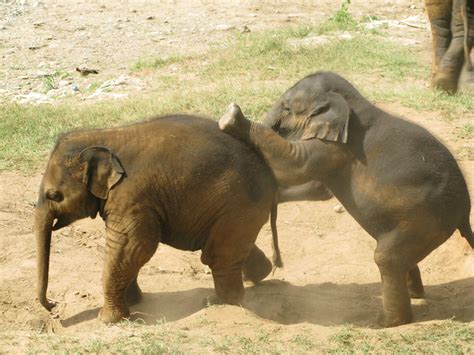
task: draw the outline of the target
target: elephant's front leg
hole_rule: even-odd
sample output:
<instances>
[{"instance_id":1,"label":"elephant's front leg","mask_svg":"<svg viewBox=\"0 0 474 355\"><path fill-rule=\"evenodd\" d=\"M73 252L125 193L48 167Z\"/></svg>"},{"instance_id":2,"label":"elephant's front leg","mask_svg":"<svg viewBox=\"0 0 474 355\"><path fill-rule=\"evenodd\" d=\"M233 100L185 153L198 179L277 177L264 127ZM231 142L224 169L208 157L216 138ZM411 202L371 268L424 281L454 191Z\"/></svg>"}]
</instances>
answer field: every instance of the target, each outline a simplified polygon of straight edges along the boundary
<instances>
[{"instance_id":1,"label":"elephant's front leg","mask_svg":"<svg viewBox=\"0 0 474 355\"><path fill-rule=\"evenodd\" d=\"M99 315L99 319L106 323L114 323L130 316L127 300L127 290L132 286L132 293L137 291L134 287L138 288L138 284L136 284L136 278L140 269L151 257L154 253L158 245L158 238L137 238L108 230L107 235L105 253L105 262L103 274L103 282L104 304Z\"/></svg>"}]
</instances>

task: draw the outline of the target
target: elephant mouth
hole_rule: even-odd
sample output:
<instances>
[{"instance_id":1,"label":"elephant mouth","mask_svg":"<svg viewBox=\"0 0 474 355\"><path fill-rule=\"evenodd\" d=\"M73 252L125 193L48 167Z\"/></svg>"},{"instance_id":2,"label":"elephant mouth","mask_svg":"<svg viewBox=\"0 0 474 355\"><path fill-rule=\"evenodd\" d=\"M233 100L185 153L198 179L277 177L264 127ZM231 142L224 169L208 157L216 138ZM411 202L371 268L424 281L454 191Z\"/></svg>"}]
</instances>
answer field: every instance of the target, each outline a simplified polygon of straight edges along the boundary
<instances>
[{"instance_id":1,"label":"elephant mouth","mask_svg":"<svg viewBox=\"0 0 474 355\"><path fill-rule=\"evenodd\" d=\"M61 217L56 218L54 224L53 222L52 230L55 231L56 231L72 223L75 220L70 218L61 216Z\"/></svg>"}]
</instances>

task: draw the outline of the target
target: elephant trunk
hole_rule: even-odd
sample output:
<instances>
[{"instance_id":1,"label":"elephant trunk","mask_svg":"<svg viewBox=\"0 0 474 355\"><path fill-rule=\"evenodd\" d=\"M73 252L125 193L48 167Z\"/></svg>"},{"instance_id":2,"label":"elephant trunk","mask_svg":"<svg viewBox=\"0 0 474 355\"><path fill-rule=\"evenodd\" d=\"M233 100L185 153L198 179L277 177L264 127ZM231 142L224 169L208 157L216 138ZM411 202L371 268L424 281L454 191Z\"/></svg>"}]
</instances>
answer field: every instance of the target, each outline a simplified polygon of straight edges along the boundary
<instances>
[{"instance_id":1,"label":"elephant trunk","mask_svg":"<svg viewBox=\"0 0 474 355\"><path fill-rule=\"evenodd\" d=\"M221 130L238 139L243 141L252 146L261 153L263 158L272 170L279 185L284 187L298 185L305 183L314 178L308 172L309 165L307 163L309 153L302 142L292 142L285 139L280 136L268 126L252 122L245 118L241 111L239 106L235 104L231 104L225 114L219 121L219 126Z\"/></svg>"},{"instance_id":2,"label":"elephant trunk","mask_svg":"<svg viewBox=\"0 0 474 355\"><path fill-rule=\"evenodd\" d=\"M48 210L48 206L39 202L35 214L35 219L34 224L36 241L37 257L37 296L39 301L46 309L50 310L55 305L48 301L46 295L48 284L49 262L51 241L52 227L54 219L54 214Z\"/></svg>"}]
</instances>

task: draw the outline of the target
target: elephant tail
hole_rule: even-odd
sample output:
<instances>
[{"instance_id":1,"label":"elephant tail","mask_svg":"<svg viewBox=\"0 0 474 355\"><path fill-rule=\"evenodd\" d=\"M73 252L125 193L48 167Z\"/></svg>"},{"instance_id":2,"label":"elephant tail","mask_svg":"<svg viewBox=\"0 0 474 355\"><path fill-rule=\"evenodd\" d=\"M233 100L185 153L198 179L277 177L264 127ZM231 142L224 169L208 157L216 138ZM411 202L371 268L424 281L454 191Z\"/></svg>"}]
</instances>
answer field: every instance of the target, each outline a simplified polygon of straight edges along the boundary
<instances>
[{"instance_id":1,"label":"elephant tail","mask_svg":"<svg viewBox=\"0 0 474 355\"><path fill-rule=\"evenodd\" d=\"M276 268L283 268L283 264L280 251L278 239L277 225L276 225L278 206L278 198L276 197L271 209L270 221L272 236L273 244L272 242L273 252L273 257L272 257L274 272Z\"/></svg>"},{"instance_id":2,"label":"elephant tail","mask_svg":"<svg viewBox=\"0 0 474 355\"><path fill-rule=\"evenodd\" d=\"M469 222L469 216L467 216L462 222L459 226L458 228L462 236L467 239L467 240L471 247L472 248L474 249L474 235Z\"/></svg>"}]
</instances>

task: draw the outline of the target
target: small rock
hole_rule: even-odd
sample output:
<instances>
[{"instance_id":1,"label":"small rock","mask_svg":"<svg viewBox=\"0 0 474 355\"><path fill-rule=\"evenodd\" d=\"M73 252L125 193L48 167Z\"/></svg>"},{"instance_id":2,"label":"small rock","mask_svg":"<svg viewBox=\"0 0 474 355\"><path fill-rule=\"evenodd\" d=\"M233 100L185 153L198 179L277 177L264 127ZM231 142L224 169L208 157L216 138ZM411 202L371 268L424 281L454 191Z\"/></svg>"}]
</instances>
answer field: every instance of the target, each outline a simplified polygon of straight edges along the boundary
<instances>
[{"instance_id":1,"label":"small rock","mask_svg":"<svg viewBox=\"0 0 474 355\"><path fill-rule=\"evenodd\" d=\"M90 74L98 74L98 70L85 67L86 66L82 66L80 67L76 67L76 71L80 73L82 76L86 76Z\"/></svg>"},{"instance_id":2,"label":"small rock","mask_svg":"<svg viewBox=\"0 0 474 355\"><path fill-rule=\"evenodd\" d=\"M133 8L130 8L129 11L131 13L137 13L137 10Z\"/></svg>"},{"instance_id":3,"label":"small rock","mask_svg":"<svg viewBox=\"0 0 474 355\"><path fill-rule=\"evenodd\" d=\"M241 33L250 33L251 31L249 27L245 25L244 25L241 31Z\"/></svg>"},{"instance_id":4,"label":"small rock","mask_svg":"<svg viewBox=\"0 0 474 355\"><path fill-rule=\"evenodd\" d=\"M78 291L74 292L74 296L75 294L76 296L80 294L80 293L81 292Z\"/></svg>"},{"instance_id":5,"label":"small rock","mask_svg":"<svg viewBox=\"0 0 474 355\"><path fill-rule=\"evenodd\" d=\"M414 5L410 5L410 9L416 9L417 8L416 5L412 4Z\"/></svg>"},{"instance_id":6,"label":"small rock","mask_svg":"<svg viewBox=\"0 0 474 355\"><path fill-rule=\"evenodd\" d=\"M343 206L339 204L335 206L334 207L334 211L337 213L343 213L345 210Z\"/></svg>"},{"instance_id":7,"label":"small rock","mask_svg":"<svg viewBox=\"0 0 474 355\"><path fill-rule=\"evenodd\" d=\"M146 20L154 20L155 18L155 16L150 16L146 17Z\"/></svg>"},{"instance_id":8,"label":"small rock","mask_svg":"<svg viewBox=\"0 0 474 355\"><path fill-rule=\"evenodd\" d=\"M31 50L37 50L41 48L46 46L47 45L39 44L36 44L28 46L28 49Z\"/></svg>"}]
</instances>

